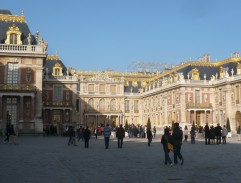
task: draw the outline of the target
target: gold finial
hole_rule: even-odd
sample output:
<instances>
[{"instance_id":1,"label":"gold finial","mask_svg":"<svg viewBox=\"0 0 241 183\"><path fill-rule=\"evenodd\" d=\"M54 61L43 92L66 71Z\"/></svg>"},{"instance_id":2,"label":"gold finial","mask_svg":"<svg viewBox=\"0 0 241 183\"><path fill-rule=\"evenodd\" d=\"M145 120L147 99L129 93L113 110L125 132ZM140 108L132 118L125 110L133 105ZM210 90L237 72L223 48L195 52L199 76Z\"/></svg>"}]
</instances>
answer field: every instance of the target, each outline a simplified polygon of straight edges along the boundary
<instances>
[{"instance_id":1,"label":"gold finial","mask_svg":"<svg viewBox=\"0 0 241 183\"><path fill-rule=\"evenodd\" d=\"M24 10L21 11L21 16L24 16Z\"/></svg>"}]
</instances>

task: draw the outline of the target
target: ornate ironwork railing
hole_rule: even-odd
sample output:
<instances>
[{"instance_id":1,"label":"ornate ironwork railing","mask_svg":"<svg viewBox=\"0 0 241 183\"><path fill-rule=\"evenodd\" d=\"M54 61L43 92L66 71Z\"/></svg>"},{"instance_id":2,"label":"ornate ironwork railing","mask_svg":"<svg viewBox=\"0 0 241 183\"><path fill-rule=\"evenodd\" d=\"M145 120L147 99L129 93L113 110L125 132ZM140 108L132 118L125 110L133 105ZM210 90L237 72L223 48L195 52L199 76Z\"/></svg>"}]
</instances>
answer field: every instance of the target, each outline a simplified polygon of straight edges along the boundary
<instances>
[{"instance_id":1,"label":"ornate ironwork railing","mask_svg":"<svg viewBox=\"0 0 241 183\"><path fill-rule=\"evenodd\" d=\"M210 103L187 103L186 106L187 109L195 109L193 108L200 109L211 109L212 108L212 104Z\"/></svg>"},{"instance_id":2,"label":"ornate ironwork railing","mask_svg":"<svg viewBox=\"0 0 241 183\"><path fill-rule=\"evenodd\" d=\"M43 104L44 106L55 107L71 107L72 105L72 103L70 102L52 102L54 101L48 102L50 101L44 101Z\"/></svg>"},{"instance_id":3,"label":"ornate ironwork railing","mask_svg":"<svg viewBox=\"0 0 241 183\"><path fill-rule=\"evenodd\" d=\"M33 85L19 84L0 84L0 89L1 91L12 92L17 92L15 91L20 92L25 92L27 91L32 92L37 90L37 87Z\"/></svg>"}]
</instances>

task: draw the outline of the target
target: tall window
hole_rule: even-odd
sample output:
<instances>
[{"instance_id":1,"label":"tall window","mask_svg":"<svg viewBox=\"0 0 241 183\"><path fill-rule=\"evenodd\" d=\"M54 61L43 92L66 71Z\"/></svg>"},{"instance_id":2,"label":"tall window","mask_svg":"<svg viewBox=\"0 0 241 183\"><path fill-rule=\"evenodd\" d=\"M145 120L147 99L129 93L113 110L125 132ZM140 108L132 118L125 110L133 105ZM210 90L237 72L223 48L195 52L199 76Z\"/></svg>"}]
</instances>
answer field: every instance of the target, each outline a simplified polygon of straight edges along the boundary
<instances>
[{"instance_id":1,"label":"tall window","mask_svg":"<svg viewBox=\"0 0 241 183\"><path fill-rule=\"evenodd\" d=\"M236 90L235 93L236 102L239 101L239 86L236 86L235 89Z\"/></svg>"},{"instance_id":2,"label":"tall window","mask_svg":"<svg viewBox=\"0 0 241 183\"><path fill-rule=\"evenodd\" d=\"M94 109L94 101L92 97L91 99L89 99L88 104L89 106L88 105L89 109Z\"/></svg>"},{"instance_id":3,"label":"tall window","mask_svg":"<svg viewBox=\"0 0 241 183\"><path fill-rule=\"evenodd\" d=\"M101 93L105 93L105 84L100 84L99 89L100 94Z\"/></svg>"},{"instance_id":4,"label":"tall window","mask_svg":"<svg viewBox=\"0 0 241 183\"><path fill-rule=\"evenodd\" d=\"M88 92L90 93L94 93L94 84L89 84L88 87Z\"/></svg>"},{"instance_id":5,"label":"tall window","mask_svg":"<svg viewBox=\"0 0 241 183\"><path fill-rule=\"evenodd\" d=\"M10 35L10 44L17 44L17 34L13 33L11 34Z\"/></svg>"},{"instance_id":6,"label":"tall window","mask_svg":"<svg viewBox=\"0 0 241 183\"><path fill-rule=\"evenodd\" d=\"M113 98L110 102L110 110L112 111L116 111L116 100L114 99Z\"/></svg>"},{"instance_id":7,"label":"tall window","mask_svg":"<svg viewBox=\"0 0 241 183\"><path fill-rule=\"evenodd\" d=\"M105 111L105 100L103 99L101 99L99 103L100 112L101 111Z\"/></svg>"},{"instance_id":8,"label":"tall window","mask_svg":"<svg viewBox=\"0 0 241 183\"><path fill-rule=\"evenodd\" d=\"M56 72L54 74L55 76L59 76L60 74L60 70L61 69L57 68L53 71Z\"/></svg>"},{"instance_id":9,"label":"tall window","mask_svg":"<svg viewBox=\"0 0 241 183\"><path fill-rule=\"evenodd\" d=\"M219 89L219 102L222 102L222 89Z\"/></svg>"},{"instance_id":10,"label":"tall window","mask_svg":"<svg viewBox=\"0 0 241 183\"><path fill-rule=\"evenodd\" d=\"M61 102L62 100L62 87L60 86L54 86L54 101L57 102Z\"/></svg>"},{"instance_id":11,"label":"tall window","mask_svg":"<svg viewBox=\"0 0 241 183\"><path fill-rule=\"evenodd\" d=\"M129 100L126 100L125 103L125 112L128 113L130 112L129 105Z\"/></svg>"},{"instance_id":12,"label":"tall window","mask_svg":"<svg viewBox=\"0 0 241 183\"><path fill-rule=\"evenodd\" d=\"M116 93L116 85L111 85L110 88L111 93L114 94Z\"/></svg>"},{"instance_id":13,"label":"tall window","mask_svg":"<svg viewBox=\"0 0 241 183\"><path fill-rule=\"evenodd\" d=\"M200 103L200 90L195 90L195 103L198 104Z\"/></svg>"},{"instance_id":14,"label":"tall window","mask_svg":"<svg viewBox=\"0 0 241 183\"><path fill-rule=\"evenodd\" d=\"M134 112L138 113L139 112L138 109L138 100L134 100Z\"/></svg>"},{"instance_id":15,"label":"tall window","mask_svg":"<svg viewBox=\"0 0 241 183\"><path fill-rule=\"evenodd\" d=\"M7 70L8 68L7 73L7 84L17 84L18 82L19 77L18 74L19 68L18 63L8 63L7 67L8 66Z\"/></svg>"}]
</instances>

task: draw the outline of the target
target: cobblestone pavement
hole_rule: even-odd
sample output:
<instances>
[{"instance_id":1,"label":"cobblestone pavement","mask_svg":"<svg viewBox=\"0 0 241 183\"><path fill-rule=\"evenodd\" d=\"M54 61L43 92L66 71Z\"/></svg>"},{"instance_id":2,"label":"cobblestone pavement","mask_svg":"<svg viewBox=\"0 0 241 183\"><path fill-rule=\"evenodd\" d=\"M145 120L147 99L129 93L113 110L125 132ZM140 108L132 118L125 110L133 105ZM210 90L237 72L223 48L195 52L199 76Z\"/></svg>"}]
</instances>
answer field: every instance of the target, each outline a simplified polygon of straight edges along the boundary
<instances>
[{"instance_id":1,"label":"cobblestone pavement","mask_svg":"<svg viewBox=\"0 0 241 183\"><path fill-rule=\"evenodd\" d=\"M1 156L0 161L0 183L84 183L94 183L98 182L109 183L133 183L137 182L150 183L209 183L213 182L226 183L228 182L237 183L241 182L240 170L241 164L240 151L241 153L241 142L237 141L237 137L229 138L226 145L204 145L203 139L197 140L196 144L190 144L190 142L184 142L182 148L182 153L185 161L183 166L179 165L172 167L164 166L164 155L159 136L154 139L150 147L147 146L147 139L133 138L124 138L124 145L122 149L118 149L116 140L112 139L110 143L110 149L105 149L103 138L96 139L92 138L90 141L90 148L85 150L83 142L78 142L76 146L67 146L68 138L60 137L17 137L18 145L6 144L0 143L0 152ZM170 157L173 159L172 152Z\"/></svg>"}]
</instances>

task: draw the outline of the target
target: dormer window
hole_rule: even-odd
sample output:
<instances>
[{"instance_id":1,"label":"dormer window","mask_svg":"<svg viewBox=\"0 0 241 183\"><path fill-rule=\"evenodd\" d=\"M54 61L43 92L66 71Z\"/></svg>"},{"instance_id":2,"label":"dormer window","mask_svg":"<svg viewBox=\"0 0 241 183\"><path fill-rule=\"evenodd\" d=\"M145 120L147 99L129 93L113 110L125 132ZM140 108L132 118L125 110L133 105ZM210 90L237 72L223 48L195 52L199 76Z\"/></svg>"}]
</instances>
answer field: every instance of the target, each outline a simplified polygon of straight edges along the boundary
<instances>
[{"instance_id":1,"label":"dormer window","mask_svg":"<svg viewBox=\"0 0 241 183\"><path fill-rule=\"evenodd\" d=\"M22 45L21 36L22 33L19 29L14 23L13 26L8 28L10 29L7 31L7 38L5 42L5 44L15 44Z\"/></svg>"},{"instance_id":2,"label":"dormer window","mask_svg":"<svg viewBox=\"0 0 241 183\"><path fill-rule=\"evenodd\" d=\"M10 35L10 44L17 44L17 34L13 33L11 34Z\"/></svg>"},{"instance_id":3,"label":"dormer window","mask_svg":"<svg viewBox=\"0 0 241 183\"><path fill-rule=\"evenodd\" d=\"M58 62L54 65L53 70L53 71L52 75L55 76L63 76L62 67Z\"/></svg>"},{"instance_id":4,"label":"dormer window","mask_svg":"<svg viewBox=\"0 0 241 183\"><path fill-rule=\"evenodd\" d=\"M60 69L58 68L56 68L54 72L56 73L53 73L57 76L61 75L60 74Z\"/></svg>"}]
</instances>

